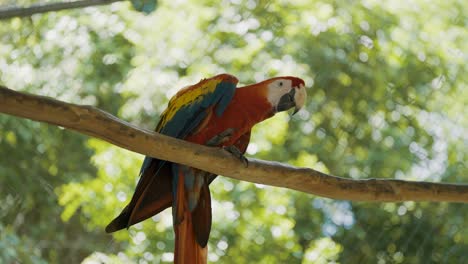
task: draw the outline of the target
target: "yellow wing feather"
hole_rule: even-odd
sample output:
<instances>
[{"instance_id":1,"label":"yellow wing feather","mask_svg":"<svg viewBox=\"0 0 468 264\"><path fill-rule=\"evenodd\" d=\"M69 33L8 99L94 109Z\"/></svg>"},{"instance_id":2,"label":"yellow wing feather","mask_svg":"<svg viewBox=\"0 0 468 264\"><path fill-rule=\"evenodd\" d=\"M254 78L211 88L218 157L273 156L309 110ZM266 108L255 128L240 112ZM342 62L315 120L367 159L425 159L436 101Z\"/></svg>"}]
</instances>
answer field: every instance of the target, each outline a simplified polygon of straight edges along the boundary
<instances>
[{"instance_id":1,"label":"yellow wing feather","mask_svg":"<svg viewBox=\"0 0 468 264\"><path fill-rule=\"evenodd\" d=\"M168 121L172 119L179 109L186 105L194 103L198 100L202 99L204 95L214 92L218 84L223 81L227 80L231 80L237 83L237 79L233 76L226 74L221 74L214 77L207 79L202 80L196 84L186 87L180 90L176 95L171 98L165 111L161 114L161 119L156 129L157 132L166 125Z\"/></svg>"}]
</instances>

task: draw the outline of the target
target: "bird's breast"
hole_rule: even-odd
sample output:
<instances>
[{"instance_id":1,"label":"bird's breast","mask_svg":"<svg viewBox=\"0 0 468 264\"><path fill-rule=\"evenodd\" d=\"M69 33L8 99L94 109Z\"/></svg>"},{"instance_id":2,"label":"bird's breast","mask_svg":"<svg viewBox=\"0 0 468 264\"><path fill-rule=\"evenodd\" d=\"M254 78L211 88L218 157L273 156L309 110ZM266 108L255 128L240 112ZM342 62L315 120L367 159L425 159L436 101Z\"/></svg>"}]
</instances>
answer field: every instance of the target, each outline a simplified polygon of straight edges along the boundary
<instances>
[{"instance_id":1,"label":"bird's breast","mask_svg":"<svg viewBox=\"0 0 468 264\"><path fill-rule=\"evenodd\" d=\"M274 113L271 107L267 102L262 103L261 101L252 102L248 100L234 96L234 98L221 116L217 116L212 109L205 120L196 131L194 134L188 136L185 140L192 142L205 145L207 141L229 129L233 130L232 135L225 140L220 146L226 146L233 145L241 136L250 131L253 126L258 123L271 116Z\"/></svg>"}]
</instances>

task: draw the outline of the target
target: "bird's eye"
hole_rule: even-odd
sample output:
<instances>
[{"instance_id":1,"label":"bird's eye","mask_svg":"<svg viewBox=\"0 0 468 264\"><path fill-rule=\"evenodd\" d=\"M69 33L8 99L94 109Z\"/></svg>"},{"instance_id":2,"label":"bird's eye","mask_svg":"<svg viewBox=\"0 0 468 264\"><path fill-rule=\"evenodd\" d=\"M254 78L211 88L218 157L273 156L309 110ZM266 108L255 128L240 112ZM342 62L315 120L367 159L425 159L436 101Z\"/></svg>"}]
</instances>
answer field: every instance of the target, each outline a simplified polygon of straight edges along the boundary
<instances>
[{"instance_id":1,"label":"bird's eye","mask_svg":"<svg viewBox=\"0 0 468 264\"><path fill-rule=\"evenodd\" d=\"M283 82L279 82L279 86L283 87L281 86L283 86Z\"/></svg>"}]
</instances>

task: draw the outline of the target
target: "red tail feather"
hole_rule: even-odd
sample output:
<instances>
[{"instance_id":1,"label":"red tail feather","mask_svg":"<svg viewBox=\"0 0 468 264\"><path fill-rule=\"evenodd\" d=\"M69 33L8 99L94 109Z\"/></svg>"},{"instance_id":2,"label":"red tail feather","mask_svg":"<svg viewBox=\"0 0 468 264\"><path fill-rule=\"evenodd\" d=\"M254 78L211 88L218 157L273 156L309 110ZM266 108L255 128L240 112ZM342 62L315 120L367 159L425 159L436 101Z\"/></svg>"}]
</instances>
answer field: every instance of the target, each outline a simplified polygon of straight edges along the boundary
<instances>
[{"instance_id":1,"label":"red tail feather","mask_svg":"<svg viewBox=\"0 0 468 264\"><path fill-rule=\"evenodd\" d=\"M180 175L177 188L176 208L174 223L175 239L174 262L176 264L207 264L207 245L203 248L197 243L193 229L193 225L192 214L188 208L187 200L185 197L185 192L184 179L182 174L178 174Z\"/></svg>"},{"instance_id":2,"label":"red tail feather","mask_svg":"<svg viewBox=\"0 0 468 264\"><path fill-rule=\"evenodd\" d=\"M191 213L187 210L184 214L184 218L181 223L175 225L175 239L174 264L207 264L207 246L203 249L197 242L193 230Z\"/></svg>"}]
</instances>

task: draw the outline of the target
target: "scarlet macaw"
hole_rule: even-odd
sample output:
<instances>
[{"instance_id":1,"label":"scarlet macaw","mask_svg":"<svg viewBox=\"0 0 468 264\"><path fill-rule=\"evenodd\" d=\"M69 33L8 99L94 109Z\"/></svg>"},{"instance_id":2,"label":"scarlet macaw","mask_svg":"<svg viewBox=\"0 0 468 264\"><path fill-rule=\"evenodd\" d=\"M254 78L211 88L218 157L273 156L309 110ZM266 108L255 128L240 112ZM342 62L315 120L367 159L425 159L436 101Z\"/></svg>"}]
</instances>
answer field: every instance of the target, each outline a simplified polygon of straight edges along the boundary
<instances>
[{"instance_id":1,"label":"scarlet macaw","mask_svg":"<svg viewBox=\"0 0 468 264\"><path fill-rule=\"evenodd\" d=\"M290 76L273 78L253 85L237 88L238 79L232 75L221 74L182 89L170 100L167 108L162 115L156 131L163 134L200 144L225 148L242 159L250 139L251 128L256 124L272 116L277 112L289 110L294 107L296 112L304 105L306 97L305 83L302 79ZM131 201L123 210L105 229L108 233L123 229L157 214L172 205L175 242L174 263L207 263L207 244L211 226L211 201L209 184L215 179L216 175L179 164L153 158L146 156L140 171L140 178Z\"/></svg>"}]
</instances>

